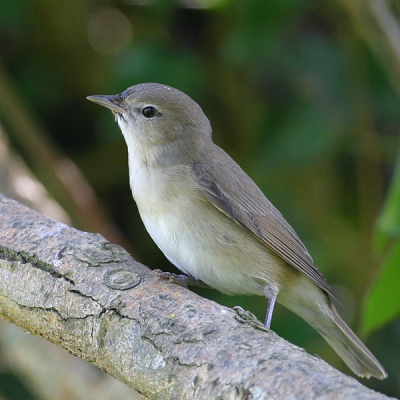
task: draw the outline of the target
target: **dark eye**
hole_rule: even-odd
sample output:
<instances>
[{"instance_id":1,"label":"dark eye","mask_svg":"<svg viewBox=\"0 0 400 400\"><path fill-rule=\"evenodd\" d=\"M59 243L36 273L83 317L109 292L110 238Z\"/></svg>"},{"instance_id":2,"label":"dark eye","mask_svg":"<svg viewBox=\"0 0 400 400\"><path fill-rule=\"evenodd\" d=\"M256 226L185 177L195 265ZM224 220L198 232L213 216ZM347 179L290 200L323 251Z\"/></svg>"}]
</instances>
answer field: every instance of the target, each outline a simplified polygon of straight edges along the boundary
<instances>
[{"instance_id":1,"label":"dark eye","mask_svg":"<svg viewBox=\"0 0 400 400\"><path fill-rule=\"evenodd\" d=\"M157 115L158 112L156 108L152 106L145 106L141 111L142 115L146 118L151 118Z\"/></svg>"}]
</instances>

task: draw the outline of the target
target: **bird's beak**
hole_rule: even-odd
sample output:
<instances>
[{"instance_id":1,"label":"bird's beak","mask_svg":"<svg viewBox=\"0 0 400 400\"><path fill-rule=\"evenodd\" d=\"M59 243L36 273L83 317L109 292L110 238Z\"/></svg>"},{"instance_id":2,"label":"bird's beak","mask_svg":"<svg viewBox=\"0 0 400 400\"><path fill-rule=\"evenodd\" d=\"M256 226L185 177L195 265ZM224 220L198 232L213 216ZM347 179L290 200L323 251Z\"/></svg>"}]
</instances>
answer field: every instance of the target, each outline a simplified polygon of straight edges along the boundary
<instances>
[{"instance_id":1,"label":"bird's beak","mask_svg":"<svg viewBox=\"0 0 400 400\"><path fill-rule=\"evenodd\" d=\"M126 112L126 109L122 106L121 105L121 97L118 95L94 95L86 97L86 98L91 101L98 104L108 108L117 113L118 113L122 114Z\"/></svg>"}]
</instances>

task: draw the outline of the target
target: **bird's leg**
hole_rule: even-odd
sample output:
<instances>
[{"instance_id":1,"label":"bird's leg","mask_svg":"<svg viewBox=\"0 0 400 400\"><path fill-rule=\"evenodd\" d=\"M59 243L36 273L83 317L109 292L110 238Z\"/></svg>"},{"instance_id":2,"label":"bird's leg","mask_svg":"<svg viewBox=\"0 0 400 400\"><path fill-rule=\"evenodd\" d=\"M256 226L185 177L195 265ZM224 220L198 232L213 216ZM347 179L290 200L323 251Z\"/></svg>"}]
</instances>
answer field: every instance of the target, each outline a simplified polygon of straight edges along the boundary
<instances>
[{"instance_id":1,"label":"bird's leg","mask_svg":"<svg viewBox=\"0 0 400 400\"><path fill-rule=\"evenodd\" d=\"M276 298L270 298L269 300L268 298L267 304L266 317L264 325L269 329L271 324L273 312L275 304Z\"/></svg>"},{"instance_id":2,"label":"bird's leg","mask_svg":"<svg viewBox=\"0 0 400 400\"><path fill-rule=\"evenodd\" d=\"M271 290L271 288L267 288L267 287L266 286L265 291L267 298L267 302L266 317L264 325L269 329L271 324L274 308L279 290Z\"/></svg>"},{"instance_id":3,"label":"bird's leg","mask_svg":"<svg viewBox=\"0 0 400 400\"><path fill-rule=\"evenodd\" d=\"M195 286L209 288L209 286L200 280L199 280L187 275L180 275L168 272L165 272L158 269L152 271L155 275L157 279L168 279L169 282L178 284L186 288L189 286Z\"/></svg>"}]
</instances>

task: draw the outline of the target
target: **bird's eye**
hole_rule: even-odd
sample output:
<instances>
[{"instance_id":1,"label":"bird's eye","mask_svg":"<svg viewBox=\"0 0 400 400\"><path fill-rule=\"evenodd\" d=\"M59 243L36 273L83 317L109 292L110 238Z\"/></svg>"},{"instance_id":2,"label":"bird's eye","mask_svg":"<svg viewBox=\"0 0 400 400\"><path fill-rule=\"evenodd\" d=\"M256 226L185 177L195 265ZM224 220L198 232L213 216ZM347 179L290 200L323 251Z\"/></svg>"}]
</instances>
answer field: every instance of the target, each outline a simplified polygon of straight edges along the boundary
<instances>
[{"instance_id":1,"label":"bird's eye","mask_svg":"<svg viewBox=\"0 0 400 400\"><path fill-rule=\"evenodd\" d=\"M141 111L142 115L146 118L152 118L157 115L158 112L156 108L152 106L145 106Z\"/></svg>"}]
</instances>

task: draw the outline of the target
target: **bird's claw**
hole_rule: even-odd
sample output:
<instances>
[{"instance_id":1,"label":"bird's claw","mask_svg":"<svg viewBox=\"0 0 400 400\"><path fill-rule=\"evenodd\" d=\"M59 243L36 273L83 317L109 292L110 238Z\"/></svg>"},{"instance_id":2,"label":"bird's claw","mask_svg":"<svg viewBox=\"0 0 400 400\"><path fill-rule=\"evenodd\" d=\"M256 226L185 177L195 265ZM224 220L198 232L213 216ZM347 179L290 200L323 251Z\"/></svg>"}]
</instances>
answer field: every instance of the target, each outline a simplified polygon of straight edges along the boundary
<instances>
[{"instance_id":1,"label":"bird's claw","mask_svg":"<svg viewBox=\"0 0 400 400\"><path fill-rule=\"evenodd\" d=\"M154 270L153 271L154 276L155 274L156 279L166 279L171 283L179 284L181 286L187 288L190 286L209 287L209 286L200 280L194 278L186 275L180 275L168 272L165 272L158 269Z\"/></svg>"}]
</instances>

